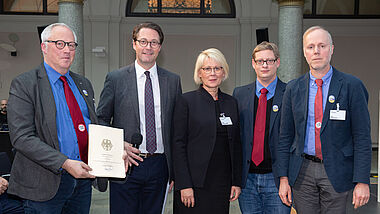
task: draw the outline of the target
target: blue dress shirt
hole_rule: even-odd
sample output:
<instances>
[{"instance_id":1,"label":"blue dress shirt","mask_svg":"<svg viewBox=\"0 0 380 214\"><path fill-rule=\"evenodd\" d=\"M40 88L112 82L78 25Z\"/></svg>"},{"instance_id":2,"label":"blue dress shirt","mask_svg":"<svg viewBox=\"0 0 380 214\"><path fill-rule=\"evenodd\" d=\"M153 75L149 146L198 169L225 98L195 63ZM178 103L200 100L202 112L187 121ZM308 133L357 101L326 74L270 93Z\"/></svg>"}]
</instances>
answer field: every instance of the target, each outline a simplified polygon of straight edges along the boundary
<instances>
[{"instance_id":1,"label":"blue dress shirt","mask_svg":"<svg viewBox=\"0 0 380 214\"><path fill-rule=\"evenodd\" d=\"M63 82L59 79L62 75L56 71L45 62L44 64L53 93L56 107L56 118L57 132L60 150L60 152L66 155L70 159L77 160L81 160L79 151L78 142L76 134L70 113L66 100L63 86ZM76 99L81 110L88 131L88 126L91 122L88 111L86 103L84 99L80 93L71 76L70 77L70 71L64 75L67 79L67 81Z\"/></svg>"},{"instance_id":2,"label":"blue dress shirt","mask_svg":"<svg viewBox=\"0 0 380 214\"><path fill-rule=\"evenodd\" d=\"M267 100L271 99L274 96L276 88L277 82L277 76L274 81L267 86L269 87L266 87L266 88L268 91L267 96ZM256 80L256 96L259 97L260 97L261 93L260 90L263 88L265 88L258 80Z\"/></svg>"},{"instance_id":3,"label":"blue dress shirt","mask_svg":"<svg viewBox=\"0 0 380 214\"><path fill-rule=\"evenodd\" d=\"M315 122L314 109L315 98L317 91L318 87L315 81L317 79L309 72L310 77L309 84L309 93L308 110L308 114L305 140L304 153L311 155L315 155L315 125L314 127ZM327 99L328 95L329 86L331 81L331 79L333 72L331 65L330 68L328 72L325 76L322 77L323 82L322 89L323 109L323 113L324 112Z\"/></svg>"}]
</instances>

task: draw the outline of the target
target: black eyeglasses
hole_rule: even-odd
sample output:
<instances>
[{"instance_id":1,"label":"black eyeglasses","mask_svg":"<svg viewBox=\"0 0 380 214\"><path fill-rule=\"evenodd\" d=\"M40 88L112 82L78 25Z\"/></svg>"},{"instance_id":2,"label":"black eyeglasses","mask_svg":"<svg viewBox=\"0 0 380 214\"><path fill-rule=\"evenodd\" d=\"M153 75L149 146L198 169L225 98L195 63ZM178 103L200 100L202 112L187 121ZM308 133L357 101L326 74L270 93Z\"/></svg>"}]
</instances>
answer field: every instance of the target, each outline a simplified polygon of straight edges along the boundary
<instances>
[{"instance_id":1,"label":"black eyeglasses","mask_svg":"<svg viewBox=\"0 0 380 214\"><path fill-rule=\"evenodd\" d=\"M50 40L46 40L46 42L53 43L55 43L56 47L61 50L62 49L64 49L67 44L69 50L72 51L74 51L78 45L76 42L66 42L62 40L58 40L54 41Z\"/></svg>"},{"instance_id":2,"label":"black eyeglasses","mask_svg":"<svg viewBox=\"0 0 380 214\"><path fill-rule=\"evenodd\" d=\"M257 65L263 65L265 63L268 65L272 65L278 60L276 59L268 59L266 60L254 60Z\"/></svg>"},{"instance_id":3,"label":"black eyeglasses","mask_svg":"<svg viewBox=\"0 0 380 214\"><path fill-rule=\"evenodd\" d=\"M160 44L158 41L154 40L149 42L145 39L140 39L142 40L134 40L138 42L141 47L147 47L148 45L149 43L151 47L152 48L157 48Z\"/></svg>"}]
</instances>

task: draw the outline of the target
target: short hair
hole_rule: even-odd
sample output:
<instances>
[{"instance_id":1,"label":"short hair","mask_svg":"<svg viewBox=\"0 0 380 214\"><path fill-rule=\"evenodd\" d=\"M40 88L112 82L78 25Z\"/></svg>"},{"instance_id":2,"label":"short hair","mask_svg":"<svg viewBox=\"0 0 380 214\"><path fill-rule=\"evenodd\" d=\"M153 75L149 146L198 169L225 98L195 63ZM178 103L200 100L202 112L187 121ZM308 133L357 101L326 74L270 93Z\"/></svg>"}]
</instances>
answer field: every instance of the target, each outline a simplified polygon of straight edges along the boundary
<instances>
[{"instance_id":1,"label":"short hair","mask_svg":"<svg viewBox=\"0 0 380 214\"><path fill-rule=\"evenodd\" d=\"M132 35L133 41L136 41L139 31L143 28L148 28L154 30L158 33L160 41L160 44L162 44L164 40L164 36L163 32L161 28L158 24L151 22L144 22L139 24L134 27Z\"/></svg>"},{"instance_id":2,"label":"short hair","mask_svg":"<svg viewBox=\"0 0 380 214\"><path fill-rule=\"evenodd\" d=\"M333 46L333 42L331 34L323 27L321 26L313 26L309 28L304 32L303 37L303 42L305 41L305 37L312 32L316 30L322 30L326 32L331 46L332 44Z\"/></svg>"},{"instance_id":3,"label":"short hair","mask_svg":"<svg viewBox=\"0 0 380 214\"><path fill-rule=\"evenodd\" d=\"M255 54L258 52L265 50L269 50L273 51L274 55L276 59L280 58L279 50L276 44L270 42L264 41L262 42L256 46L252 53L252 59L256 60L255 59Z\"/></svg>"},{"instance_id":4,"label":"short hair","mask_svg":"<svg viewBox=\"0 0 380 214\"><path fill-rule=\"evenodd\" d=\"M58 26L66 27L67 28L73 33L76 44L77 42L77 37L74 31L67 25L63 23L54 23L50 25L45 28L41 34L41 40L42 42L46 42L49 38L51 36L51 32L53 29L54 28Z\"/></svg>"},{"instance_id":5,"label":"short hair","mask_svg":"<svg viewBox=\"0 0 380 214\"><path fill-rule=\"evenodd\" d=\"M228 77L229 71L229 67L224 55L223 54L221 51L215 48L209 48L209 49L202 51L198 56L195 64L194 75L194 80L196 84L201 84L202 82L198 75L199 70L200 70L203 65L204 61L209 58L214 60L222 66L225 73L225 75L223 81L227 79Z\"/></svg>"}]
</instances>

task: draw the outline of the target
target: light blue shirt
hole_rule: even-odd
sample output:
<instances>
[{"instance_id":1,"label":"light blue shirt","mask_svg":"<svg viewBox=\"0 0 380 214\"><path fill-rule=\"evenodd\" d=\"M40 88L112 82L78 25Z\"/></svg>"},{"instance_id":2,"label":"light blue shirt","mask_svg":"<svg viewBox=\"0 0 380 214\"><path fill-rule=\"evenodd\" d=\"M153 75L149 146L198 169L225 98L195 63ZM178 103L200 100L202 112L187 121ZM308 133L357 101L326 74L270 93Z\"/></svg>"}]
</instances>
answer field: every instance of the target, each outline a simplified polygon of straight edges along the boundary
<instances>
[{"instance_id":1,"label":"light blue shirt","mask_svg":"<svg viewBox=\"0 0 380 214\"><path fill-rule=\"evenodd\" d=\"M53 93L56 107L56 118L57 132L60 150L60 152L67 156L70 159L77 160L81 160L79 150L77 138L76 134L70 113L66 100L63 86L63 82L59 79L62 75L56 71L45 62L44 64ZM86 103L84 99L80 93L71 76L70 77L70 71L64 75L67 79L67 81L77 101L82 113L87 129L88 131L88 126L91 122L88 111Z\"/></svg>"},{"instance_id":2,"label":"light blue shirt","mask_svg":"<svg viewBox=\"0 0 380 214\"><path fill-rule=\"evenodd\" d=\"M268 91L267 96L267 100L271 99L274 96L276 88L277 82L277 76L274 81L267 86L269 87L266 87L266 88ZM265 88L258 80L256 80L256 96L259 97L260 97L261 93L260 90L263 88Z\"/></svg>"},{"instance_id":3,"label":"light blue shirt","mask_svg":"<svg viewBox=\"0 0 380 214\"><path fill-rule=\"evenodd\" d=\"M315 125L314 127L315 122L314 109L315 98L317 91L318 87L315 81L317 79L309 72L310 77L309 84L309 95L308 110L308 114L305 140L304 153L315 156ZM323 111L324 112L327 99L328 95L329 87L331 80L331 79L333 72L331 65L330 68L326 75L322 77L323 83L322 87Z\"/></svg>"}]
</instances>

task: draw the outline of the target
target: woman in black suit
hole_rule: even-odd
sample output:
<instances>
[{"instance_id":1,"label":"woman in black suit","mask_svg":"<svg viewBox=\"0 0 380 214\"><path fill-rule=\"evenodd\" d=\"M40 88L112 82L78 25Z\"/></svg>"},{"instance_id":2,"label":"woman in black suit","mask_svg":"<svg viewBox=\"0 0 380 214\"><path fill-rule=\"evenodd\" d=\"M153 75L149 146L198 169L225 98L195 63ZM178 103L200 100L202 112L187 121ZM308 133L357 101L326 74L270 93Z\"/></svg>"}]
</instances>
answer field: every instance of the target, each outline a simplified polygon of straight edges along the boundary
<instances>
[{"instance_id":1,"label":"woman in black suit","mask_svg":"<svg viewBox=\"0 0 380 214\"><path fill-rule=\"evenodd\" d=\"M240 139L239 122L237 102L233 97L222 92L219 88L220 84L228 77L229 68L224 56L219 50L212 48L204 51L197 57L194 73L194 81L200 85L199 89L183 94L176 104L174 115L173 163L175 180L174 207L174 213L187 214L185 213L203 214L216 213L220 214L229 212L229 202L237 199L241 191L241 180L242 152Z\"/></svg>"}]
</instances>

